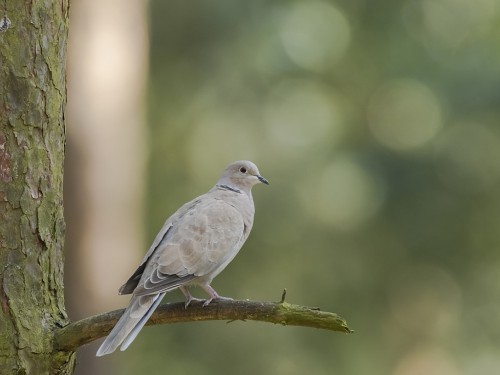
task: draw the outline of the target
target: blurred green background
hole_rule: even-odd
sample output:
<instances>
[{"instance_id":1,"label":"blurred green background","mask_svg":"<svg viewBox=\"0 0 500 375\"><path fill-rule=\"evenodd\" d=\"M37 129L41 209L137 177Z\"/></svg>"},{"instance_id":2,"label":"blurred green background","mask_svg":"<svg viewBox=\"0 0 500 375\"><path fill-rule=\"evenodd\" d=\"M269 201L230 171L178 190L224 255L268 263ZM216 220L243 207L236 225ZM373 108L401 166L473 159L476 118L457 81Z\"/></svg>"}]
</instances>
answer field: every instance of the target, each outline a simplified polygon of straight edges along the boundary
<instances>
[{"instance_id":1,"label":"blurred green background","mask_svg":"<svg viewBox=\"0 0 500 375\"><path fill-rule=\"evenodd\" d=\"M491 375L500 369L500 123L500 0L342 1L155 0L150 2L150 71L147 103L149 156L145 207L146 249L168 215L194 196L204 193L214 184L226 164L237 159L252 159L272 185L254 188L256 214L253 232L239 255L213 284L220 294L240 299L279 300L283 287L288 289L288 301L339 313L356 332L352 335L251 322L178 324L145 329L125 353L112 354L118 374L298 374ZM165 299L183 300L177 291Z\"/></svg>"}]
</instances>

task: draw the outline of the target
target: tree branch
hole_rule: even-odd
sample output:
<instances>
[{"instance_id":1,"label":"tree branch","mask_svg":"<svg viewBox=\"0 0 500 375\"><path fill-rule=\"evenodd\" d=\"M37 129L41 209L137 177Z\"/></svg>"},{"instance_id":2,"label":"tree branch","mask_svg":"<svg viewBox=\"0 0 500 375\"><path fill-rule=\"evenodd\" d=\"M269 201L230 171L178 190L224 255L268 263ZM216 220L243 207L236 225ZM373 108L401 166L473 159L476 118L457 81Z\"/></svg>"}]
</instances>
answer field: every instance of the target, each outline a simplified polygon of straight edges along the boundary
<instances>
[{"instance_id":1,"label":"tree branch","mask_svg":"<svg viewBox=\"0 0 500 375\"><path fill-rule=\"evenodd\" d=\"M184 303L168 303L160 305L146 325L213 320L241 321L252 320L285 325L309 327L349 333L353 332L347 325L346 321L334 313L321 311L317 308L308 307L290 304L284 301L285 291L280 302L261 302L244 300L214 301L204 308L200 302L192 302L188 308L184 309ZM55 333L54 342L54 349L64 351L73 351L80 347L108 334L124 311L121 309L83 319L60 329Z\"/></svg>"}]
</instances>

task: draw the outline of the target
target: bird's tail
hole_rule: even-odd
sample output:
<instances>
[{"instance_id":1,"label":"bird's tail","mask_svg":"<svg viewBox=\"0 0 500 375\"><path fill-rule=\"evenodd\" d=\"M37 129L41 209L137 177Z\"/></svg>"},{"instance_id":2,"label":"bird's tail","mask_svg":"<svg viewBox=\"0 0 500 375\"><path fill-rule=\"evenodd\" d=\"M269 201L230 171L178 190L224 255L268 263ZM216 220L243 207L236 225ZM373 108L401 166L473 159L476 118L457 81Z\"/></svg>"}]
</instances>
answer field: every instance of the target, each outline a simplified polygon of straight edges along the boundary
<instances>
[{"instance_id":1,"label":"bird's tail","mask_svg":"<svg viewBox=\"0 0 500 375\"><path fill-rule=\"evenodd\" d=\"M141 296L133 296L129 305L119 320L100 347L95 356L102 356L114 352L118 346L121 346L120 350L124 350L130 345L157 307L165 294L165 292L160 294Z\"/></svg>"}]
</instances>

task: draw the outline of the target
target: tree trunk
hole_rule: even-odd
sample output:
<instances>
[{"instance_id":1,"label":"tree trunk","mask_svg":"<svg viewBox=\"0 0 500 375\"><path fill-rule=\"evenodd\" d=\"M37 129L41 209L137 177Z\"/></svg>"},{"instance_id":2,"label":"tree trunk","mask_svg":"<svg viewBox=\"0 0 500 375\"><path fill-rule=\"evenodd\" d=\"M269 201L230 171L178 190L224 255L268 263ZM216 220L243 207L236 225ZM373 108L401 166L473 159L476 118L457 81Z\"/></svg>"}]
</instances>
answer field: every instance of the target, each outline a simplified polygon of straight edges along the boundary
<instances>
[{"instance_id":1,"label":"tree trunk","mask_svg":"<svg viewBox=\"0 0 500 375\"><path fill-rule=\"evenodd\" d=\"M0 34L0 200L0 374L72 374L76 357L73 352L53 352L53 331L68 323L64 307L63 282L63 261L64 225L62 194L63 169L65 138L64 112L66 101L65 65L68 24L69 0L23 1L11 0L6 3L12 24L10 28ZM5 13L0 7L0 18Z\"/></svg>"}]
</instances>

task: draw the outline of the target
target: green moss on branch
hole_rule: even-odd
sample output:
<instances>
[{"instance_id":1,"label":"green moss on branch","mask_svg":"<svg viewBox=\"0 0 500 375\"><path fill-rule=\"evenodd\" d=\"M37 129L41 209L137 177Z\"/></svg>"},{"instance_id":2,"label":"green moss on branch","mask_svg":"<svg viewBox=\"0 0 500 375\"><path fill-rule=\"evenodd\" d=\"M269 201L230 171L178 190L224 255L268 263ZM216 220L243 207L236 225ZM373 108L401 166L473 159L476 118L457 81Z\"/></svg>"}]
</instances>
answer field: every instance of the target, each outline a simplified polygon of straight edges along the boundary
<instances>
[{"instance_id":1,"label":"green moss on branch","mask_svg":"<svg viewBox=\"0 0 500 375\"><path fill-rule=\"evenodd\" d=\"M308 327L348 333L354 332L347 325L346 321L334 313L321 311L317 308L313 308L291 304L284 302L260 302L244 300L234 300L230 301L214 301L204 308L200 302L193 302L186 310L183 303L169 303L160 305L147 324L148 325L211 320L240 321L252 320L284 325ZM91 342L108 334L124 311L121 309L87 318L71 324L57 331L54 338L54 349L59 350L72 351L81 346Z\"/></svg>"}]
</instances>

